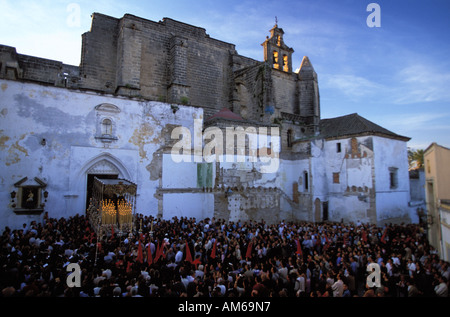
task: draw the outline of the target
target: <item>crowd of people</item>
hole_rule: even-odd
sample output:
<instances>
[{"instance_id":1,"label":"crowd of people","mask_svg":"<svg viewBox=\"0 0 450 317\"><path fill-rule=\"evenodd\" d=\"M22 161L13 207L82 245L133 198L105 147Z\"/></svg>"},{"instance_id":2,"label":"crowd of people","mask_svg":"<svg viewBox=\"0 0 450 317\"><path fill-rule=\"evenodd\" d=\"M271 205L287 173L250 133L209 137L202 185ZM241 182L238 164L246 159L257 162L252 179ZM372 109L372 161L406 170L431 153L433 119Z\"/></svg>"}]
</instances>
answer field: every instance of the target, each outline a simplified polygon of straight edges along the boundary
<instances>
[{"instance_id":1,"label":"crowd of people","mask_svg":"<svg viewBox=\"0 0 450 317\"><path fill-rule=\"evenodd\" d=\"M276 224L267 224L263 221L247 221L229 222L215 218L200 220L176 217L169 220L158 219L137 214L133 235L110 230L98 237L85 215L56 219L45 216L42 223L33 222L18 230L4 229L0 239L0 297L235 297L448 297L450 270L449 263L440 259L435 249L428 243L424 228L416 224L386 225L382 227L358 222L349 224L339 223L280 222ZM77 263L81 270L80 287L69 287L67 265ZM373 273L366 269L371 262L380 266L380 284L374 283L377 279L367 279Z\"/></svg>"}]
</instances>

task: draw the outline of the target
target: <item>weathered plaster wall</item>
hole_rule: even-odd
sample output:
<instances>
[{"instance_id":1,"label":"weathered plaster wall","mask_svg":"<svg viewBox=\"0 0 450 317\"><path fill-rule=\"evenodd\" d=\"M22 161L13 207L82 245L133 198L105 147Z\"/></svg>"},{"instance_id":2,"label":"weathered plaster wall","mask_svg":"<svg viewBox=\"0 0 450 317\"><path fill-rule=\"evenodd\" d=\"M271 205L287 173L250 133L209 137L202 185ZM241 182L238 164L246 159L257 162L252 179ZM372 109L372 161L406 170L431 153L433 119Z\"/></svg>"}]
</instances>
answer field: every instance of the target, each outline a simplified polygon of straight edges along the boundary
<instances>
[{"instance_id":1,"label":"weathered plaster wall","mask_svg":"<svg viewBox=\"0 0 450 317\"><path fill-rule=\"evenodd\" d=\"M170 219L175 216L179 218L182 217L195 218L199 220L206 218L210 218L214 216L214 194L210 193L209 194L201 193L165 193L163 200L164 209L163 218Z\"/></svg>"},{"instance_id":2,"label":"weathered plaster wall","mask_svg":"<svg viewBox=\"0 0 450 317\"><path fill-rule=\"evenodd\" d=\"M160 185L161 166L159 153L166 144L168 131L167 127L180 125L192 128L194 118L203 118L203 109L181 106L174 112L169 104L136 100L38 85L5 80L0 80L0 88L0 133L1 147L0 160L3 165L0 186L1 199L5 202L0 208L0 217L6 225L14 227L20 225L31 217L16 215L8 203L11 199L9 193L16 189L13 184L25 177L31 178L38 177L46 182L49 195L45 208L51 217L69 216L86 211L86 178L88 173L97 174L113 173L138 184L137 210L142 213L157 215L160 205L154 196ZM112 138L103 138L101 124L104 119L110 119L112 123Z\"/></svg>"},{"instance_id":3,"label":"weathered plaster wall","mask_svg":"<svg viewBox=\"0 0 450 317\"><path fill-rule=\"evenodd\" d=\"M347 138L325 141L323 147L323 159L317 168L323 188L322 195L317 197L323 201L328 201L329 215L329 220L338 221L355 221L360 220L364 222L372 222L375 220L374 177L374 154L372 148L372 137L359 137L357 138ZM319 182L316 178L315 183Z\"/></svg>"},{"instance_id":4,"label":"weathered plaster wall","mask_svg":"<svg viewBox=\"0 0 450 317\"><path fill-rule=\"evenodd\" d=\"M162 216L165 218L171 215L177 215L187 203L193 207L185 208L183 215L188 217L213 216L217 218L233 221L239 220L258 220L263 219L268 223L274 223L283 220L306 219L303 202L293 203L293 182L298 182L302 174L295 162L283 160L277 163L279 167L273 173L263 173L262 168L268 164L258 157L256 162L250 161L248 156L244 156L244 162L236 161L241 156L223 156L223 162L212 162L208 170L206 163L199 163L193 162L193 157L185 157L190 162L175 162L170 153L165 153L163 157L163 174L161 191L163 198ZM267 141L259 144L258 149L267 147ZM308 162L304 161L303 165L306 170ZM273 142L273 136L268 140Z\"/></svg>"},{"instance_id":5,"label":"weathered plaster wall","mask_svg":"<svg viewBox=\"0 0 450 317\"><path fill-rule=\"evenodd\" d=\"M404 221L408 222L417 216L409 214L413 211L407 206L410 199L410 190L406 142L379 137L373 137L373 141L375 157L375 174L376 194L377 216L377 222L381 224L391 221ZM390 178L390 169L395 168L397 173L396 178L396 186L391 189Z\"/></svg>"},{"instance_id":6,"label":"weathered plaster wall","mask_svg":"<svg viewBox=\"0 0 450 317\"><path fill-rule=\"evenodd\" d=\"M424 201L426 200L425 193L425 172L423 168L420 169L412 172L413 172L417 173L412 177L411 173L410 176L410 197L412 201L421 202L419 201Z\"/></svg>"}]
</instances>

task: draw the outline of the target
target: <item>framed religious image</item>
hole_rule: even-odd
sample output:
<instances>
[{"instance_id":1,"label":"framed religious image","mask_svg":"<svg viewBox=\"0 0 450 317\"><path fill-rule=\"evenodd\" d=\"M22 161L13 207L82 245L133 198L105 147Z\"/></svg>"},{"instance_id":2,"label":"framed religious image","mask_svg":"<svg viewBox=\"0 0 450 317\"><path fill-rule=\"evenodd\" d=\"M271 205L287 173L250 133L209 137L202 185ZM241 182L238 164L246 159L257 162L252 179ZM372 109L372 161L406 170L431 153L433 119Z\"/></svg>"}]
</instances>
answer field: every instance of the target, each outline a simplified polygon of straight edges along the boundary
<instances>
[{"instance_id":1,"label":"framed religious image","mask_svg":"<svg viewBox=\"0 0 450 317\"><path fill-rule=\"evenodd\" d=\"M22 189L21 206L24 209L36 209L40 208L40 193L41 189L40 187L32 186L25 186L20 189Z\"/></svg>"},{"instance_id":2,"label":"framed religious image","mask_svg":"<svg viewBox=\"0 0 450 317\"><path fill-rule=\"evenodd\" d=\"M40 179L36 177L33 179L29 179L25 177L13 185L17 188L17 192L14 191L11 195L12 201L11 206L16 214L35 214L42 213L44 210L45 203L47 200L48 192L42 190L46 188L47 184ZM17 200L14 199L17 197Z\"/></svg>"}]
</instances>

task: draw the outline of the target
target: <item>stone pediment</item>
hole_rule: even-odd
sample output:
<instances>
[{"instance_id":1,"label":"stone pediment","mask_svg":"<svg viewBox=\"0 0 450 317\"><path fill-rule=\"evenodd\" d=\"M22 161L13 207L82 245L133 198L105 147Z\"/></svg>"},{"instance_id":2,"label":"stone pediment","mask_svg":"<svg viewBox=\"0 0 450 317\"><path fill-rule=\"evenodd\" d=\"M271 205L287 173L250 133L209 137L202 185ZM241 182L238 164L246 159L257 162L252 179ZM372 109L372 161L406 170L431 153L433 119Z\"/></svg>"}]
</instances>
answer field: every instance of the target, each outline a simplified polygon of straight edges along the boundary
<instances>
[{"instance_id":1,"label":"stone pediment","mask_svg":"<svg viewBox=\"0 0 450 317\"><path fill-rule=\"evenodd\" d=\"M37 187L41 187L43 188L47 186L47 184L43 181L37 177L36 177L33 179L28 179L28 177L24 177L13 185L16 187L33 186Z\"/></svg>"}]
</instances>

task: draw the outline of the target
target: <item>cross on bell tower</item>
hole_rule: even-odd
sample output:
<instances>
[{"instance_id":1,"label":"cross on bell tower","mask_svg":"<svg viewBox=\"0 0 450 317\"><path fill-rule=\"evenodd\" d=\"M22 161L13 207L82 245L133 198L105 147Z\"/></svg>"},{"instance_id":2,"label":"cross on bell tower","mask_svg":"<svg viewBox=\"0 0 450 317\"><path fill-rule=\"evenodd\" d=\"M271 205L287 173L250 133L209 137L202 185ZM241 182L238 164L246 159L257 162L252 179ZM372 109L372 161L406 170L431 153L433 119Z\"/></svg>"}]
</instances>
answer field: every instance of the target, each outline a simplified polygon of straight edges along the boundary
<instances>
[{"instance_id":1,"label":"cross on bell tower","mask_svg":"<svg viewBox=\"0 0 450 317\"><path fill-rule=\"evenodd\" d=\"M283 29L278 27L278 19L276 15L275 19L275 23L274 27L270 31L271 35L267 37L265 42L261 44L264 48L264 61L269 62L272 67L281 71L288 72L292 72L292 54L294 50L285 44L283 38L284 33Z\"/></svg>"}]
</instances>

